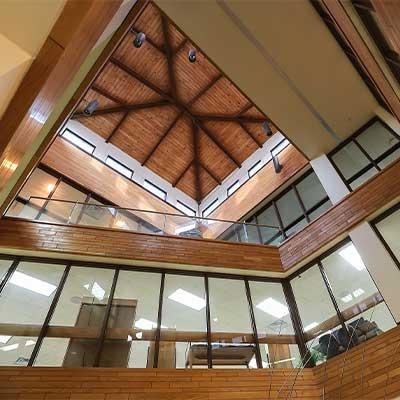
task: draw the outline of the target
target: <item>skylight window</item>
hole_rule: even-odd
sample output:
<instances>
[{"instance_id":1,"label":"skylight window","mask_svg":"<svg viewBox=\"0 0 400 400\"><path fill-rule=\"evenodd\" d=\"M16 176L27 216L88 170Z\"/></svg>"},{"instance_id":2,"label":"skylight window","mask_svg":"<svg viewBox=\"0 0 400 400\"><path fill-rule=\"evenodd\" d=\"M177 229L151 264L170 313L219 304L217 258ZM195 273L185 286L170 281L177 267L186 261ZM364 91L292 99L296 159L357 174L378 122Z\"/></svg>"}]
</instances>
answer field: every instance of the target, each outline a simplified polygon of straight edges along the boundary
<instances>
[{"instance_id":1,"label":"skylight window","mask_svg":"<svg viewBox=\"0 0 400 400\"><path fill-rule=\"evenodd\" d=\"M109 156L108 156L106 160L106 164L116 171L123 175L124 176L130 179L132 178L133 172L132 170L113 158Z\"/></svg>"},{"instance_id":2,"label":"skylight window","mask_svg":"<svg viewBox=\"0 0 400 400\"><path fill-rule=\"evenodd\" d=\"M174 301L184 305L198 311L202 309L206 306L206 302L204 299L197 296L180 288L175 291L175 292L171 294L168 298Z\"/></svg>"},{"instance_id":3,"label":"skylight window","mask_svg":"<svg viewBox=\"0 0 400 400\"><path fill-rule=\"evenodd\" d=\"M249 179L250 178L256 174L262 167L262 163L261 160L257 162L248 170Z\"/></svg>"},{"instance_id":4,"label":"skylight window","mask_svg":"<svg viewBox=\"0 0 400 400\"><path fill-rule=\"evenodd\" d=\"M202 213L203 217L206 217L212 213L218 206L219 205L218 198L217 198L204 209Z\"/></svg>"},{"instance_id":5,"label":"skylight window","mask_svg":"<svg viewBox=\"0 0 400 400\"><path fill-rule=\"evenodd\" d=\"M317 322L313 322L308 325L304 327L304 332L305 332L309 331L313 329L319 325Z\"/></svg>"},{"instance_id":6,"label":"skylight window","mask_svg":"<svg viewBox=\"0 0 400 400\"><path fill-rule=\"evenodd\" d=\"M177 202L176 207L181 211L187 215L192 216L196 216L196 211L191 208L180 201L178 199Z\"/></svg>"},{"instance_id":7,"label":"skylight window","mask_svg":"<svg viewBox=\"0 0 400 400\"><path fill-rule=\"evenodd\" d=\"M62 137L70 142L82 150L90 154L92 154L95 148L95 146L71 131L67 129L63 133Z\"/></svg>"},{"instance_id":8,"label":"skylight window","mask_svg":"<svg viewBox=\"0 0 400 400\"><path fill-rule=\"evenodd\" d=\"M258 304L256 307L260 309L266 313L271 315L279 319L289 314L289 312L288 307L287 307L281 303L274 299L270 297Z\"/></svg>"},{"instance_id":9,"label":"skylight window","mask_svg":"<svg viewBox=\"0 0 400 400\"><path fill-rule=\"evenodd\" d=\"M49 296L56 290L56 286L44 281L30 276L25 274L18 271L15 271L10 280L10 283L20 287L42 295Z\"/></svg>"},{"instance_id":10,"label":"skylight window","mask_svg":"<svg viewBox=\"0 0 400 400\"><path fill-rule=\"evenodd\" d=\"M339 255L352 265L353 267L359 271L360 271L366 268L361 258L361 257L356 249L353 244L352 244L347 247L339 252Z\"/></svg>"},{"instance_id":11,"label":"skylight window","mask_svg":"<svg viewBox=\"0 0 400 400\"><path fill-rule=\"evenodd\" d=\"M235 180L237 181L235 182L229 187L228 187L227 191L227 195L229 196L233 194L241 185L240 181L239 180Z\"/></svg>"},{"instance_id":12,"label":"skylight window","mask_svg":"<svg viewBox=\"0 0 400 400\"><path fill-rule=\"evenodd\" d=\"M155 195L163 200L166 200L167 194L167 192L166 192L151 182L146 179L144 182L143 187Z\"/></svg>"}]
</instances>

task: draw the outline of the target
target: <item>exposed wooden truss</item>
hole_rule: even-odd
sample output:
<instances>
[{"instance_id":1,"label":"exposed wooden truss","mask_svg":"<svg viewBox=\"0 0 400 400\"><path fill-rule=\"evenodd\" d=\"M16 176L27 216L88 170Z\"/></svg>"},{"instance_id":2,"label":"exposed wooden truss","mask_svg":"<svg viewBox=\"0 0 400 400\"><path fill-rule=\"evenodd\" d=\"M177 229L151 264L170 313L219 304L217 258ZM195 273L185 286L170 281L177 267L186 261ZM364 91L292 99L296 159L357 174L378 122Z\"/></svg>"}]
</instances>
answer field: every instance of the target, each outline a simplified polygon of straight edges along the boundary
<instances>
[{"instance_id":1,"label":"exposed wooden truss","mask_svg":"<svg viewBox=\"0 0 400 400\"><path fill-rule=\"evenodd\" d=\"M255 150L262 147L267 138L262 125L268 118L256 108L197 47L197 61L193 64L188 61L187 50L195 47L154 4L150 3L124 41L110 58L72 118L76 119L139 161L142 165L151 169L200 202L208 193L236 168L240 168L243 161ZM146 42L138 49L131 45L135 35L142 31L146 33ZM84 112L87 105L93 99L99 100L99 108L89 115ZM177 155L173 156L172 145L176 146Z\"/></svg>"}]
</instances>

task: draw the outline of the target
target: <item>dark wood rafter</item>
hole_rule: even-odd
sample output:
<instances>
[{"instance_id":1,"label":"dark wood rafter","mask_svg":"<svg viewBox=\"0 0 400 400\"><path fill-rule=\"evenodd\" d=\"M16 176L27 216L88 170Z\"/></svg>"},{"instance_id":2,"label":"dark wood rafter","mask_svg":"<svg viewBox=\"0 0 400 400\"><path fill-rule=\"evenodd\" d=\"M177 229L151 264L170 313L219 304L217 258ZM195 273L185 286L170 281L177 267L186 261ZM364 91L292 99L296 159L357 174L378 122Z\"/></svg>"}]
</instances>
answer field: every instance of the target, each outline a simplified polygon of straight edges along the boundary
<instances>
[{"instance_id":1,"label":"dark wood rafter","mask_svg":"<svg viewBox=\"0 0 400 400\"><path fill-rule=\"evenodd\" d=\"M176 100L178 100L177 91L176 80L174 71L173 58L173 54L171 46L168 28L168 22L165 16L163 14L161 17L161 23L163 32L165 52L166 57L167 61L168 71L168 75L170 91L171 96Z\"/></svg>"},{"instance_id":2,"label":"dark wood rafter","mask_svg":"<svg viewBox=\"0 0 400 400\"><path fill-rule=\"evenodd\" d=\"M199 202L206 193L222 183L223 179L239 167L254 149L262 147L268 136L260 134L261 124L269 120L195 45L198 60L191 64L184 54L192 45L190 40L154 3L150 2L141 19L131 26L119 48L109 58L107 63L113 67L101 71L90 89L95 92L88 92L79 109L72 117L97 133L107 142L111 142L136 160L176 186L185 178L180 188ZM133 45L134 36L142 31L146 34L145 44L149 47L144 52ZM84 108L94 97L96 93L100 95L98 108L89 115L84 113ZM193 142L193 154L184 153L183 157L174 157L174 150L185 153L190 146ZM252 124L259 125L255 131ZM199 148L200 142L202 146L201 154ZM243 154L237 151L243 148Z\"/></svg>"},{"instance_id":3,"label":"dark wood rafter","mask_svg":"<svg viewBox=\"0 0 400 400\"><path fill-rule=\"evenodd\" d=\"M195 183L196 191L196 199L199 205L203 196L202 193L200 177L200 172L199 149L199 129L197 125L192 120L193 147L193 153L194 155L193 164L195 168L195 177L196 185Z\"/></svg>"},{"instance_id":4,"label":"dark wood rafter","mask_svg":"<svg viewBox=\"0 0 400 400\"><path fill-rule=\"evenodd\" d=\"M163 100L162 101L158 101L139 104L125 105L118 106L104 109L100 109L96 110L90 114L86 114L83 112L78 112L73 115L71 119L88 118L103 115L117 113L125 112L125 113L149 108L160 107L170 105L169 101Z\"/></svg>"}]
</instances>

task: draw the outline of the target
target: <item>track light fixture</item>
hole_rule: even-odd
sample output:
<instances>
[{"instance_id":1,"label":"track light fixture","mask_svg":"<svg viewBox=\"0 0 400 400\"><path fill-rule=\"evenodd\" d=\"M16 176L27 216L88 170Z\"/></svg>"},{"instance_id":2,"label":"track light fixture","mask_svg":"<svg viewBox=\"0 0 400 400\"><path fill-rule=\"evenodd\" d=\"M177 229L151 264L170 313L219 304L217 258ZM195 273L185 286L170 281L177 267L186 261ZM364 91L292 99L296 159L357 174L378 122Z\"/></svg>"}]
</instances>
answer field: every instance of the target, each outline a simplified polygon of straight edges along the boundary
<instances>
[{"instance_id":1,"label":"track light fixture","mask_svg":"<svg viewBox=\"0 0 400 400\"><path fill-rule=\"evenodd\" d=\"M273 133L268 121L264 121L262 125L264 130L267 135L268 136L272 136Z\"/></svg>"},{"instance_id":2,"label":"track light fixture","mask_svg":"<svg viewBox=\"0 0 400 400\"><path fill-rule=\"evenodd\" d=\"M191 63L197 62L196 61L197 57L196 56L196 50L194 49L190 49L188 54L188 58Z\"/></svg>"},{"instance_id":3,"label":"track light fixture","mask_svg":"<svg viewBox=\"0 0 400 400\"><path fill-rule=\"evenodd\" d=\"M146 37L145 33L141 32L138 32L136 36L133 42L133 43L136 48L140 48L142 46L146 39Z\"/></svg>"},{"instance_id":4,"label":"track light fixture","mask_svg":"<svg viewBox=\"0 0 400 400\"><path fill-rule=\"evenodd\" d=\"M93 100L89 102L87 106L83 111L85 115L92 115L93 113L97 109L99 104L97 100Z\"/></svg>"},{"instance_id":5,"label":"track light fixture","mask_svg":"<svg viewBox=\"0 0 400 400\"><path fill-rule=\"evenodd\" d=\"M272 158L275 171L277 174L281 172L283 167L282 166L279 161L278 156L276 156L272 155Z\"/></svg>"}]
</instances>

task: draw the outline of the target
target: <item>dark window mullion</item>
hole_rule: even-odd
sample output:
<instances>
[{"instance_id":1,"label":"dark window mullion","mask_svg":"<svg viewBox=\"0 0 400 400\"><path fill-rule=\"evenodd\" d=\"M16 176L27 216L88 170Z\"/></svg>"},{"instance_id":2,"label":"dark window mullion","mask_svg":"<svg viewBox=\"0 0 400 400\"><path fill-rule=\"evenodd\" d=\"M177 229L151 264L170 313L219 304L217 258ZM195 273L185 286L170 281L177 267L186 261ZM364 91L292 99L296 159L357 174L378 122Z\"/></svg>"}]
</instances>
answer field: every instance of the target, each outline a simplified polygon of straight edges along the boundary
<instances>
[{"instance_id":1,"label":"dark window mullion","mask_svg":"<svg viewBox=\"0 0 400 400\"><path fill-rule=\"evenodd\" d=\"M93 367L98 367L100 363L103 347L105 340L108 326L109 318L111 312L112 304L119 274L119 267L115 271L113 281L111 286L109 298L106 306L105 313L102 326L100 333L98 346L95 357L94 363Z\"/></svg>"},{"instance_id":2,"label":"dark window mullion","mask_svg":"<svg viewBox=\"0 0 400 400\"><path fill-rule=\"evenodd\" d=\"M210 308L209 287L209 282L207 273L204 277L205 292L206 298L206 315L207 337L207 362L208 368L212 368L212 348L211 339L212 341L211 334L211 325Z\"/></svg>"},{"instance_id":3,"label":"dark window mullion","mask_svg":"<svg viewBox=\"0 0 400 400\"><path fill-rule=\"evenodd\" d=\"M355 174L349 178L348 179L347 181L349 185L362 176L367 172L375 167L374 166L372 163L371 163L364 167Z\"/></svg>"},{"instance_id":4,"label":"dark window mullion","mask_svg":"<svg viewBox=\"0 0 400 400\"><path fill-rule=\"evenodd\" d=\"M320 200L315 204L307 210L306 211L307 215L309 215L330 200L328 196L325 196L324 198Z\"/></svg>"},{"instance_id":5,"label":"dark window mullion","mask_svg":"<svg viewBox=\"0 0 400 400\"><path fill-rule=\"evenodd\" d=\"M8 270L3 279L0 283L0 295L1 295L4 288L7 283L15 271L18 266L20 259L18 258L16 258L12 263Z\"/></svg>"},{"instance_id":6,"label":"dark window mullion","mask_svg":"<svg viewBox=\"0 0 400 400\"><path fill-rule=\"evenodd\" d=\"M366 156L370 163L372 163L375 168L379 171L381 170L381 169L374 160L369 154L360 144L356 139L355 137L353 140L353 141L355 144L364 155Z\"/></svg>"},{"instance_id":7,"label":"dark window mullion","mask_svg":"<svg viewBox=\"0 0 400 400\"><path fill-rule=\"evenodd\" d=\"M375 162L378 163L379 163L389 156L397 150L400 149L400 142L399 140L396 144L387 150L375 159Z\"/></svg>"},{"instance_id":8,"label":"dark window mullion","mask_svg":"<svg viewBox=\"0 0 400 400\"><path fill-rule=\"evenodd\" d=\"M157 326L155 334L154 352L153 367L153 368L157 368L158 366L159 349L161 332L162 312L163 304L163 300L165 281L165 272L162 272L160 285L159 300L158 312L157 321Z\"/></svg>"},{"instance_id":9,"label":"dark window mullion","mask_svg":"<svg viewBox=\"0 0 400 400\"><path fill-rule=\"evenodd\" d=\"M283 238L286 239L287 237L286 233L284 229L282 219L276 204L276 201L272 201L272 204L274 208L275 214L276 212L276 217L277 217L280 230L281 233Z\"/></svg>"},{"instance_id":10,"label":"dark window mullion","mask_svg":"<svg viewBox=\"0 0 400 400\"><path fill-rule=\"evenodd\" d=\"M39 220L40 217L46 212L46 208L53 196L59 185L62 181L62 178L60 177L59 176L53 188L48 195L46 200L45 200L43 205L40 210L38 214L34 219L35 220Z\"/></svg>"},{"instance_id":11,"label":"dark window mullion","mask_svg":"<svg viewBox=\"0 0 400 400\"><path fill-rule=\"evenodd\" d=\"M34 363L39 352L44 338L47 334L50 322L56 308L63 289L71 267L69 263L65 268L62 276L49 309L49 310L43 323L37 340L28 363L28 366L33 366Z\"/></svg>"},{"instance_id":12,"label":"dark window mullion","mask_svg":"<svg viewBox=\"0 0 400 400\"><path fill-rule=\"evenodd\" d=\"M303 214L306 219L306 221L309 223L311 221L307 213L305 206L303 202L296 186L294 185L293 184L293 189L295 193L297 199L299 203L302 210Z\"/></svg>"}]
</instances>

